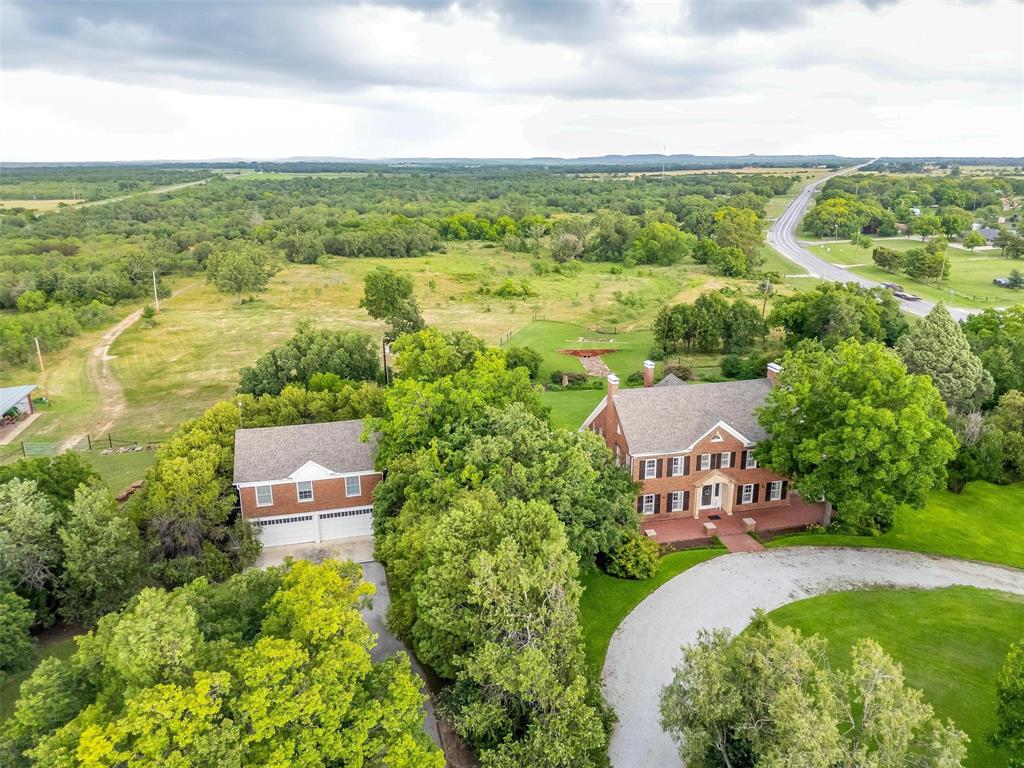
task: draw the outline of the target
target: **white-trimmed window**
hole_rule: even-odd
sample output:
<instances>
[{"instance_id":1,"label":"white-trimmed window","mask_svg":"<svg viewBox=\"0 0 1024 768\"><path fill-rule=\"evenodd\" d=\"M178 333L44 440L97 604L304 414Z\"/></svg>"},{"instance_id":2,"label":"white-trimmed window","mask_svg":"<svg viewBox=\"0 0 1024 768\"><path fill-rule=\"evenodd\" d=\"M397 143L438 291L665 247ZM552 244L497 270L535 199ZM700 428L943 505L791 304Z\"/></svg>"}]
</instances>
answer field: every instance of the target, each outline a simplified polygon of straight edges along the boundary
<instances>
[{"instance_id":1,"label":"white-trimmed window","mask_svg":"<svg viewBox=\"0 0 1024 768\"><path fill-rule=\"evenodd\" d=\"M720 453L720 468L731 468L731 452L726 451Z\"/></svg>"},{"instance_id":2,"label":"white-trimmed window","mask_svg":"<svg viewBox=\"0 0 1024 768\"><path fill-rule=\"evenodd\" d=\"M652 479L656 477L657 467L657 459L646 459L644 463L644 472L643 479Z\"/></svg>"},{"instance_id":3,"label":"white-trimmed window","mask_svg":"<svg viewBox=\"0 0 1024 768\"><path fill-rule=\"evenodd\" d=\"M758 465L753 450L748 450L745 455L746 456L744 469L756 469Z\"/></svg>"},{"instance_id":4,"label":"white-trimmed window","mask_svg":"<svg viewBox=\"0 0 1024 768\"><path fill-rule=\"evenodd\" d=\"M773 501L780 500L782 491L782 481L780 480L769 482L769 493L768 500Z\"/></svg>"},{"instance_id":5,"label":"white-trimmed window","mask_svg":"<svg viewBox=\"0 0 1024 768\"><path fill-rule=\"evenodd\" d=\"M698 468L702 471L710 469L711 463L711 454L700 454Z\"/></svg>"},{"instance_id":6,"label":"white-trimmed window","mask_svg":"<svg viewBox=\"0 0 1024 768\"><path fill-rule=\"evenodd\" d=\"M754 484L744 484L741 488L741 504L750 504L753 500Z\"/></svg>"},{"instance_id":7,"label":"white-trimmed window","mask_svg":"<svg viewBox=\"0 0 1024 768\"><path fill-rule=\"evenodd\" d=\"M683 510L683 498L684 492L680 491L676 491L671 493L671 512L679 512Z\"/></svg>"},{"instance_id":8,"label":"white-trimmed window","mask_svg":"<svg viewBox=\"0 0 1024 768\"><path fill-rule=\"evenodd\" d=\"M645 494L642 498L642 513L645 515L653 514L655 510L655 494Z\"/></svg>"},{"instance_id":9,"label":"white-trimmed window","mask_svg":"<svg viewBox=\"0 0 1024 768\"><path fill-rule=\"evenodd\" d=\"M312 501L314 497L313 494L313 486L312 481L300 481L296 483L297 496L299 501L302 502Z\"/></svg>"},{"instance_id":10,"label":"white-trimmed window","mask_svg":"<svg viewBox=\"0 0 1024 768\"><path fill-rule=\"evenodd\" d=\"M269 506L273 505L273 500L272 485L259 485L255 487L256 501L256 505L259 507Z\"/></svg>"},{"instance_id":11,"label":"white-trimmed window","mask_svg":"<svg viewBox=\"0 0 1024 768\"><path fill-rule=\"evenodd\" d=\"M679 476L683 474L684 464L684 457L680 456L672 457L671 464L671 476Z\"/></svg>"},{"instance_id":12,"label":"white-trimmed window","mask_svg":"<svg viewBox=\"0 0 1024 768\"><path fill-rule=\"evenodd\" d=\"M345 478L345 493L346 497L361 496L361 482L359 476L350 476Z\"/></svg>"},{"instance_id":13,"label":"white-trimmed window","mask_svg":"<svg viewBox=\"0 0 1024 768\"><path fill-rule=\"evenodd\" d=\"M621 425L617 420L616 425L616 430L617 434L622 434Z\"/></svg>"}]
</instances>

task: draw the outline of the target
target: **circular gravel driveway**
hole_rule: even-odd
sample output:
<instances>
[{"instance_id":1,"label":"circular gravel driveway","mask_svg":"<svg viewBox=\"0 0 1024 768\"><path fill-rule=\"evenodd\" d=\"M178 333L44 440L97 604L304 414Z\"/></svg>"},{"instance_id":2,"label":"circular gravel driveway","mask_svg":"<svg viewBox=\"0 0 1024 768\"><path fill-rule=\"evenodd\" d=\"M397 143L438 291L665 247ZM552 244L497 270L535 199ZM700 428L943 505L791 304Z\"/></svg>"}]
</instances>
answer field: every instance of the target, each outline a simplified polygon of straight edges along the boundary
<instances>
[{"instance_id":1,"label":"circular gravel driveway","mask_svg":"<svg viewBox=\"0 0 1024 768\"><path fill-rule=\"evenodd\" d=\"M771 610L800 599L833 592L882 586L928 589L963 585L1024 595L1024 571L1000 566L893 550L797 547L760 552L723 555L687 570L652 593L625 618L612 637L602 673L606 698L619 717L608 748L613 768L664 768L681 765L675 745L660 727L659 706L660 689L672 680L672 670L681 660L680 646L694 642L699 630L725 627L736 633L746 627L755 608Z\"/></svg>"}]
</instances>

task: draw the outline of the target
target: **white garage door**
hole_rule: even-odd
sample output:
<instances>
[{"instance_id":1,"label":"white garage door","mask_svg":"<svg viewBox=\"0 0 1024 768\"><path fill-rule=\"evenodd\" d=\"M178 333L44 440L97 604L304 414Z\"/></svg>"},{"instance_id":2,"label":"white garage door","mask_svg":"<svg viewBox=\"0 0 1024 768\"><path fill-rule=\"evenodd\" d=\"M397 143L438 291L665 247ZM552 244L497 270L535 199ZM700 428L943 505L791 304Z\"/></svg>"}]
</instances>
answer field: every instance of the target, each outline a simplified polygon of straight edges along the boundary
<instances>
[{"instance_id":1,"label":"white garage door","mask_svg":"<svg viewBox=\"0 0 1024 768\"><path fill-rule=\"evenodd\" d=\"M320 530L321 540L325 541L333 539L372 535L372 507L366 507L324 512L320 513Z\"/></svg>"},{"instance_id":2,"label":"white garage door","mask_svg":"<svg viewBox=\"0 0 1024 768\"><path fill-rule=\"evenodd\" d=\"M305 543L315 541L315 522L312 514L290 516L273 518L267 518L253 521L259 531L262 547L269 547Z\"/></svg>"}]
</instances>

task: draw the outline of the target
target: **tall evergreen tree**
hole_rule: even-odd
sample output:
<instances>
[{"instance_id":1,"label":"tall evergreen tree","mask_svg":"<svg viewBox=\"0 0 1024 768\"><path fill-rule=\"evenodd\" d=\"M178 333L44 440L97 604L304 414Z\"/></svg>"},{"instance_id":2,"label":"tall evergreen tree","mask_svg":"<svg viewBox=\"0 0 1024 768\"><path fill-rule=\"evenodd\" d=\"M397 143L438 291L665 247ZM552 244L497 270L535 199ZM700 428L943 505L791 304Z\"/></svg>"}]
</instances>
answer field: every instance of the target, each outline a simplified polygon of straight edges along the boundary
<instances>
[{"instance_id":1,"label":"tall evergreen tree","mask_svg":"<svg viewBox=\"0 0 1024 768\"><path fill-rule=\"evenodd\" d=\"M984 368L979 357L973 353L965 334L940 301L924 319L897 341L896 349L910 373L928 375L950 409L962 412L974 411L993 394L994 379Z\"/></svg>"}]
</instances>

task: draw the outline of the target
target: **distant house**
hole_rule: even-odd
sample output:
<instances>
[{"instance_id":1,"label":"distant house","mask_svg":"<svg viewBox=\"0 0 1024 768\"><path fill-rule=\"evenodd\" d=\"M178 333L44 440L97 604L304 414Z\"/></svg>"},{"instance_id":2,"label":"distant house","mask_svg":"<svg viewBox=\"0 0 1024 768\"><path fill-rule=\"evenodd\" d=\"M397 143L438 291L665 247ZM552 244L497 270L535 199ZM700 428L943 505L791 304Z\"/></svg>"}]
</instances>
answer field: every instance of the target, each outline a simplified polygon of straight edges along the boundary
<instances>
[{"instance_id":1,"label":"distant house","mask_svg":"<svg viewBox=\"0 0 1024 768\"><path fill-rule=\"evenodd\" d=\"M693 384L665 379L652 386L654 363L645 362L645 387L620 390L617 376L609 375L606 395L581 427L602 436L620 464L628 469L632 478L642 485L635 504L643 527L657 534L659 521L686 519L702 522L713 521L719 529L732 517L757 519L759 530L819 523L824 520L824 504L808 504L791 491L789 479L759 465L754 455L757 444L767 436L756 416L756 409L764 403L779 367L771 363L766 379ZM658 540L672 540L667 533ZM797 507L799 515L788 514ZM676 538L690 538L685 532Z\"/></svg>"},{"instance_id":2,"label":"distant house","mask_svg":"<svg viewBox=\"0 0 1024 768\"><path fill-rule=\"evenodd\" d=\"M243 516L259 530L261 542L265 547L307 543L372 535L372 491L383 477L374 467L376 440L362 441L363 421L351 421L236 430L233 484L237 487Z\"/></svg>"},{"instance_id":3,"label":"distant house","mask_svg":"<svg viewBox=\"0 0 1024 768\"><path fill-rule=\"evenodd\" d=\"M32 394L39 386L33 384L0 388L0 417L18 418L33 414L34 410Z\"/></svg>"},{"instance_id":4,"label":"distant house","mask_svg":"<svg viewBox=\"0 0 1024 768\"><path fill-rule=\"evenodd\" d=\"M976 231L983 237L988 245L992 245L994 241L1000 234L1000 230L992 227L979 227Z\"/></svg>"}]
</instances>

